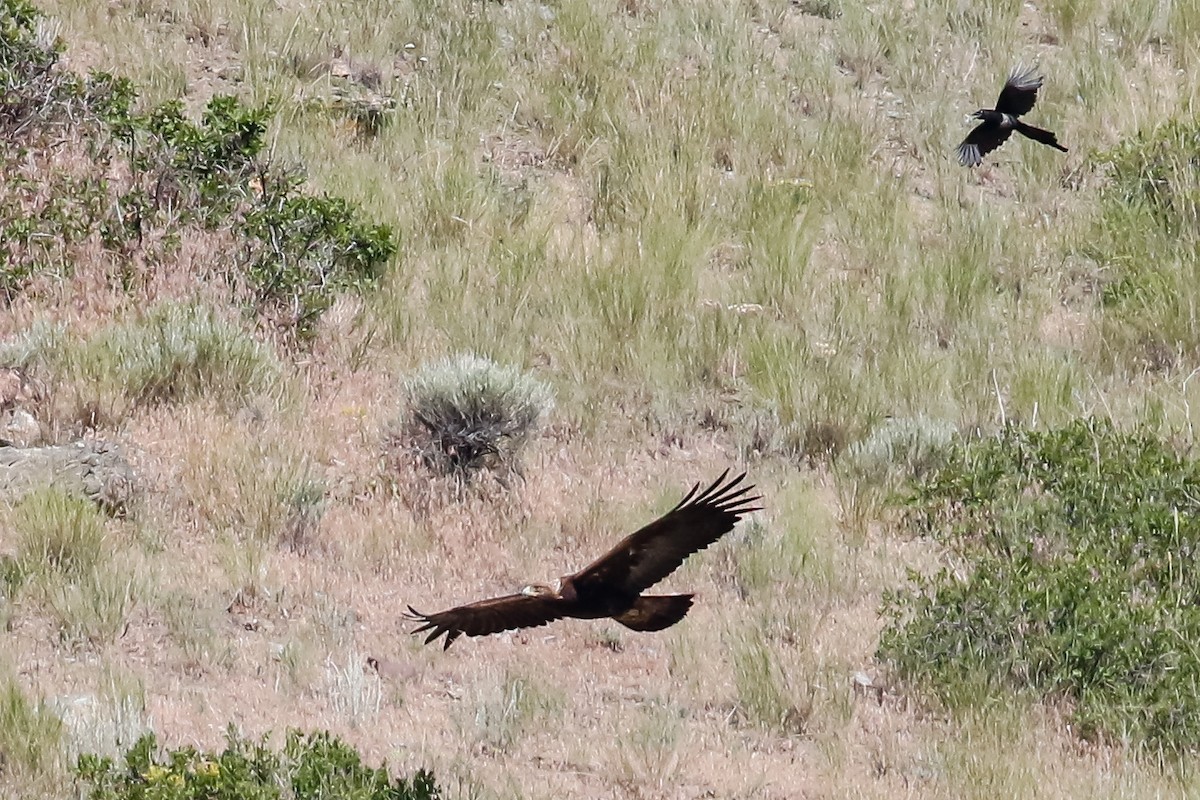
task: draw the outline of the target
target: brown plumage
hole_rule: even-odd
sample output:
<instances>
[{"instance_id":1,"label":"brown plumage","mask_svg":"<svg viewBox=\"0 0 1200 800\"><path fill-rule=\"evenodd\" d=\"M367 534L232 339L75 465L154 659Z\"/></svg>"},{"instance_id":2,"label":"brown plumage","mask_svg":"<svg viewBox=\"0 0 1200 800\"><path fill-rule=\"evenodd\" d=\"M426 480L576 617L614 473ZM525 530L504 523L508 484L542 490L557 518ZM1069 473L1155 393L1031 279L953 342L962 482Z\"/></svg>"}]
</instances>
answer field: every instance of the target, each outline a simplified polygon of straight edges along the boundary
<instances>
[{"instance_id":1,"label":"brown plumage","mask_svg":"<svg viewBox=\"0 0 1200 800\"><path fill-rule=\"evenodd\" d=\"M460 635L481 636L519 628L536 627L561 618L597 619L610 617L632 630L647 632L665 629L680 621L692 606L693 594L641 595L642 591L654 585L678 568L688 556L709 546L734 527L742 516L761 509L752 505L760 496L747 496L754 485L741 486L745 473L727 481L728 469L710 486L701 492L697 483L675 508L624 539L600 559L576 573L560 578L555 585L530 584L515 594L493 598L426 615L409 606L408 620L424 623L412 633L430 631L426 644L445 634L445 649Z\"/></svg>"}]
</instances>

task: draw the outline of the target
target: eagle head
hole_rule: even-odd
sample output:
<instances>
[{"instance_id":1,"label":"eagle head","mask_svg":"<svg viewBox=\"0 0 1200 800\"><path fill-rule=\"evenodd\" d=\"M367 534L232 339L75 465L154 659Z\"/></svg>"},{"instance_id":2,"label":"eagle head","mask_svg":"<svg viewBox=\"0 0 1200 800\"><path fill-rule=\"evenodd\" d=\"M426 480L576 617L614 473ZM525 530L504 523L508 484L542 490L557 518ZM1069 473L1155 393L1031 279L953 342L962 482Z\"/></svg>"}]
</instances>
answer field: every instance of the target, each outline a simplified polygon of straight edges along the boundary
<instances>
[{"instance_id":1,"label":"eagle head","mask_svg":"<svg viewBox=\"0 0 1200 800\"><path fill-rule=\"evenodd\" d=\"M533 583L525 586L520 590L520 594L532 597L557 597L559 594L559 583L557 580L555 585L551 585L543 583Z\"/></svg>"}]
</instances>

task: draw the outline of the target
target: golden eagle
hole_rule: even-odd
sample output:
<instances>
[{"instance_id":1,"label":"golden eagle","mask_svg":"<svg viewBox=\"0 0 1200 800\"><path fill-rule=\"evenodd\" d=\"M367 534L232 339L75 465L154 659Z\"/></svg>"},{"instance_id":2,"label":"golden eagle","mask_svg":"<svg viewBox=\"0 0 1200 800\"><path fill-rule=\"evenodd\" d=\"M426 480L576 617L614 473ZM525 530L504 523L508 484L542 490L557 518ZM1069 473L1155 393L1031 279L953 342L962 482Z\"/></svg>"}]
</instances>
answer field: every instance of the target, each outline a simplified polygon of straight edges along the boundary
<instances>
[{"instance_id":1,"label":"golden eagle","mask_svg":"<svg viewBox=\"0 0 1200 800\"><path fill-rule=\"evenodd\" d=\"M430 632L426 639L427 645L445 633L445 650L461 635L480 636L518 628L536 627L561 618L596 619L610 617L634 631L660 631L680 621L691 607L693 594L641 595L642 591L654 585L678 568L689 555L707 547L733 528L742 516L761 509L752 505L760 496L747 496L754 485L738 488L746 473L727 481L728 469L710 486L700 493L697 483L678 505L664 515L624 539L604 556L575 574L562 577L552 585L531 583L515 594L479 601L426 616L410 606L406 619L424 624L412 633Z\"/></svg>"}]
</instances>

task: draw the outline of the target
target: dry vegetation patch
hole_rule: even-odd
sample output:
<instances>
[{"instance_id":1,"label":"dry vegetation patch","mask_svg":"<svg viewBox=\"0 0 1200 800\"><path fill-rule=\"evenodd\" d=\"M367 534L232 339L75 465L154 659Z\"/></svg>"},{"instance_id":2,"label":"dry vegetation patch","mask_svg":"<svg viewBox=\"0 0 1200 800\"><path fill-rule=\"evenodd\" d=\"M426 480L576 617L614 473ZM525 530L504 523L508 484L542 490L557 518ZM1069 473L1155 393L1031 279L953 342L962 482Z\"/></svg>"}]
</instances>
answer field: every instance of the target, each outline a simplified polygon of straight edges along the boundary
<instances>
[{"instance_id":1,"label":"dry vegetation patch","mask_svg":"<svg viewBox=\"0 0 1200 800\"><path fill-rule=\"evenodd\" d=\"M0 368L20 368L46 390L29 408L53 442L85 435L120 441L145 493L125 520L49 492L0 513L0 793L62 796L76 753L123 753L147 729L168 745L220 749L229 723L253 740L268 731L325 729L406 775L428 766L448 797L1151 797L1188 792L1189 754L1178 774L1120 736L1079 739L1079 706L1018 691L955 706L877 658L884 594L956 560L945 543L904 533L896 502L938 464L945 446L1012 426L1052 431L1086 415L1192 446L1197 384L1194 63L1200 18L1193 4L1133 0L862 3L534 2L110 3L48 0L16 60L0 50L0 169ZM460 643L449 653L419 646L397 616L404 606L445 606L573 571L730 464L747 467L766 508L665 583L699 590L684 623L652 636L580 621ZM485 447L461 464L429 430L415 441L413 376L458 353L475 352L538 388L510 436L521 469L497 473ZM1038 107L1072 152L1008 145L975 172L952 163L963 122L1016 61L1037 62L1048 78ZM428 469L470 463L471 490L436 483ZM480 418L458 425L472 445Z\"/></svg>"}]
</instances>

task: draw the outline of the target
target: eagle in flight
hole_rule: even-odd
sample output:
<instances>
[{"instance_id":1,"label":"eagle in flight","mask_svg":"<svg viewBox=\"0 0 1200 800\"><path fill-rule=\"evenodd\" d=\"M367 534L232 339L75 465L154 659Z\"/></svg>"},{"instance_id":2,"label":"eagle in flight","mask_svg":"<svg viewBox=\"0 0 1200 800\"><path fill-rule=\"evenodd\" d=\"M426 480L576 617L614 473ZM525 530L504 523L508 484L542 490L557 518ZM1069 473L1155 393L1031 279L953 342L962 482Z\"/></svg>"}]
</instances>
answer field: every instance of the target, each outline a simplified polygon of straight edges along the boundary
<instances>
[{"instance_id":1,"label":"eagle in flight","mask_svg":"<svg viewBox=\"0 0 1200 800\"><path fill-rule=\"evenodd\" d=\"M596 619L610 617L631 630L649 632L662 630L680 621L692 606L693 594L643 595L642 591L654 585L676 570L690 554L708 547L733 528L743 515L762 509L753 505L761 496L748 496L754 485L741 486L745 472L727 481L728 469L703 492L698 483L672 510L622 540L611 551L580 571L560 578L552 585L535 583L525 586L518 593L479 601L426 615L409 606L405 619L423 624L412 633L430 632L425 640L427 644L445 634L444 650L460 636L483 636L507 630L540 626L561 618Z\"/></svg>"}]
</instances>

